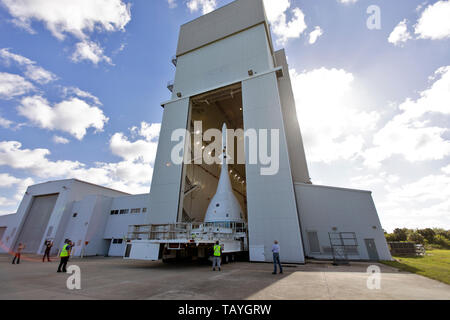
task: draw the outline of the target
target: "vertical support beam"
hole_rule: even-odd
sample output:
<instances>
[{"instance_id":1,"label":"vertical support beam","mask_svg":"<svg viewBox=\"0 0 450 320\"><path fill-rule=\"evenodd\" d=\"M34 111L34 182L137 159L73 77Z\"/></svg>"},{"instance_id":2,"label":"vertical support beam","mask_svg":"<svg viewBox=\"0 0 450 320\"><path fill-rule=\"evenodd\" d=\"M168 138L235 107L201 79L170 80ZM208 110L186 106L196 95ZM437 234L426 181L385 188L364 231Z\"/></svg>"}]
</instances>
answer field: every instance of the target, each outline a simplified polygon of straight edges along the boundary
<instances>
[{"instance_id":1,"label":"vertical support beam","mask_svg":"<svg viewBox=\"0 0 450 320\"><path fill-rule=\"evenodd\" d=\"M304 263L304 255L299 221L289 158L278 86L275 72L245 80L242 84L244 129L254 129L279 129L279 170L277 174L265 176L260 174L260 169L265 166L258 164L249 164L249 151L248 140L245 145L246 155L246 171L248 215L250 253L252 257L252 248L257 251L264 246L264 261L272 261L272 255L271 249L274 240L279 240L281 248L281 260L285 262Z\"/></svg>"},{"instance_id":2,"label":"vertical support beam","mask_svg":"<svg viewBox=\"0 0 450 320\"><path fill-rule=\"evenodd\" d=\"M311 183L306 158L303 141L299 124L291 82L289 73L289 69L286 58L284 49L276 52L275 54L277 62L277 66L283 67L283 77L278 79L278 84L283 116L285 127L288 148L293 178L295 182L307 183L307 184Z\"/></svg>"},{"instance_id":3,"label":"vertical support beam","mask_svg":"<svg viewBox=\"0 0 450 320\"><path fill-rule=\"evenodd\" d=\"M165 105L158 146L151 186L149 211L149 223L155 224L172 223L177 222L178 215L182 200L181 193L182 189L183 168L184 164L174 164L171 159L172 148L179 142L172 142L171 139L172 132L177 129L186 129L188 123L190 104L189 97L171 102Z\"/></svg>"}]
</instances>

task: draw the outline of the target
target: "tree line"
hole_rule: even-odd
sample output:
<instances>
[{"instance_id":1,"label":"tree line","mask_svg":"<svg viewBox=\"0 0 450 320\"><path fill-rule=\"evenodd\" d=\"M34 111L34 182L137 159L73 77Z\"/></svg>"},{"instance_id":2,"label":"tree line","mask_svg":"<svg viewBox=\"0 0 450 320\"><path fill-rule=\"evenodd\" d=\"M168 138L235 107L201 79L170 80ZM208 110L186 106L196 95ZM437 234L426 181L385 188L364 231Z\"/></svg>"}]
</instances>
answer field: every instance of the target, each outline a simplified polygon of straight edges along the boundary
<instances>
[{"instance_id":1,"label":"tree line","mask_svg":"<svg viewBox=\"0 0 450 320\"><path fill-rule=\"evenodd\" d=\"M450 249L450 230L446 230L441 228L410 229L406 228L397 228L391 233L385 232L385 237L388 242L413 242L417 244L422 244L429 248L442 249Z\"/></svg>"}]
</instances>

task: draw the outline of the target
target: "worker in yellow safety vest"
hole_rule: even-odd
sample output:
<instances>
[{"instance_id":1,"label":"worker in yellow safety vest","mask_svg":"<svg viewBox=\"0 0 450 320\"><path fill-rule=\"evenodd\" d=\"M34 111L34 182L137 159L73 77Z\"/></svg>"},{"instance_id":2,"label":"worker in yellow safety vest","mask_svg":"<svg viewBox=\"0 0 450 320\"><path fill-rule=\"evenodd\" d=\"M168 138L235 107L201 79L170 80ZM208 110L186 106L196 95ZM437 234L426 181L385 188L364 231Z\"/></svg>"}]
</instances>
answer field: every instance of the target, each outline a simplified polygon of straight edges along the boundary
<instances>
[{"instance_id":1,"label":"worker in yellow safety vest","mask_svg":"<svg viewBox=\"0 0 450 320\"><path fill-rule=\"evenodd\" d=\"M219 241L216 241L216 243L213 248L214 252L213 259L213 270L214 272L217 265L219 271L221 271L221 260L222 248L219 244Z\"/></svg>"},{"instance_id":2,"label":"worker in yellow safety vest","mask_svg":"<svg viewBox=\"0 0 450 320\"><path fill-rule=\"evenodd\" d=\"M63 272L65 273L67 272L66 268L70 255L71 250L72 248L72 244L70 240L67 239L66 238L65 243L60 253L60 263L57 272ZM61 270L62 267L62 271Z\"/></svg>"}]
</instances>

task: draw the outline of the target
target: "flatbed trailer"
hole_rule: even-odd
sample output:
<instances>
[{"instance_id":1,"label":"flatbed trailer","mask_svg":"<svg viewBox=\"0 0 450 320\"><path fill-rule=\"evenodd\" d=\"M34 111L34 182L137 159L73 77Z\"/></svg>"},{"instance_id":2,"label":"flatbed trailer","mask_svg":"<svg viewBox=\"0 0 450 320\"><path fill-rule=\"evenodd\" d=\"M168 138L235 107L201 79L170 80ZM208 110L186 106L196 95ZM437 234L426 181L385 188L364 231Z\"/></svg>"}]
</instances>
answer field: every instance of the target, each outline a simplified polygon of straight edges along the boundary
<instances>
[{"instance_id":1,"label":"flatbed trailer","mask_svg":"<svg viewBox=\"0 0 450 320\"><path fill-rule=\"evenodd\" d=\"M226 222L223 223L177 223L163 224L133 225L129 226L127 243L124 258L134 260L146 260L153 261L162 260L165 262L172 260L191 260L208 259L212 254L212 248L218 240L223 250L222 259L224 263L236 260L238 257L248 255L248 242L247 227L246 223Z\"/></svg>"}]
</instances>

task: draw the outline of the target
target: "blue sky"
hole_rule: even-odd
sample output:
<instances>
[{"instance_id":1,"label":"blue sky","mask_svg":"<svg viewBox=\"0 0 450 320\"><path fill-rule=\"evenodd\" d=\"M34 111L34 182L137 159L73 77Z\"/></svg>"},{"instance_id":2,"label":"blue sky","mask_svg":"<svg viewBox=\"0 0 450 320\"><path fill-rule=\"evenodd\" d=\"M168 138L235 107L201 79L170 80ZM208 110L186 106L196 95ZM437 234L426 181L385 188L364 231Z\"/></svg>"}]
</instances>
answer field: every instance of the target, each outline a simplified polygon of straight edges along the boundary
<instances>
[{"instance_id":1,"label":"blue sky","mask_svg":"<svg viewBox=\"0 0 450 320\"><path fill-rule=\"evenodd\" d=\"M450 1L390 0L265 0L276 49L286 47L300 124L304 138L311 178L314 183L372 190L383 226L389 230L398 227L450 227L450 46ZM148 193L162 114L161 102L169 99L166 81L173 79L175 70L169 59L175 52L180 25L232 1L216 0L0 0L0 214L14 213L27 185L57 179L74 177L133 193ZM367 8L376 4L380 14L380 28L369 29Z\"/></svg>"}]
</instances>

